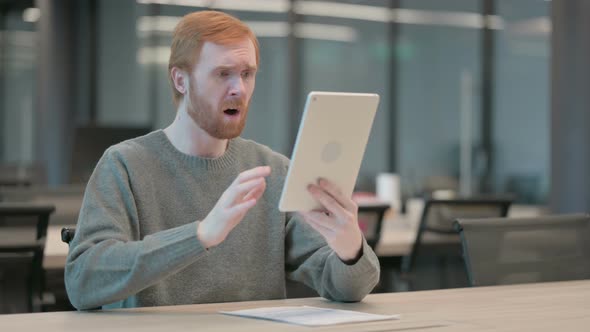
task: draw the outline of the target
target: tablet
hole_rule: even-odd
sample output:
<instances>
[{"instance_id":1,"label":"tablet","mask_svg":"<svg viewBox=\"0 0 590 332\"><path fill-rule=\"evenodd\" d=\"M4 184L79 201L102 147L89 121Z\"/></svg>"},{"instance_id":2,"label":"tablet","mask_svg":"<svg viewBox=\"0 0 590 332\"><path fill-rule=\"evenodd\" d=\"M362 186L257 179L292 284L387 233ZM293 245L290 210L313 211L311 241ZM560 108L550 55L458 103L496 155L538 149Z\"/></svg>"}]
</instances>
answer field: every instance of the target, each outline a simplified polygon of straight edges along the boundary
<instances>
[{"instance_id":1,"label":"tablet","mask_svg":"<svg viewBox=\"0 0 590 332\"><path fill-rule=\"evenodd\" d=\"M306 187L313 182L317 184L318 178L325 178L335 183L346 196L351 196L354 188L372 125L379 101L379 96L375 94L345 93L328 92L311 92L308 96L296 140L279 204L279 210L283 212L302 211L308 211L323 207L311 196Z\"/></svg>"}]
</instances>

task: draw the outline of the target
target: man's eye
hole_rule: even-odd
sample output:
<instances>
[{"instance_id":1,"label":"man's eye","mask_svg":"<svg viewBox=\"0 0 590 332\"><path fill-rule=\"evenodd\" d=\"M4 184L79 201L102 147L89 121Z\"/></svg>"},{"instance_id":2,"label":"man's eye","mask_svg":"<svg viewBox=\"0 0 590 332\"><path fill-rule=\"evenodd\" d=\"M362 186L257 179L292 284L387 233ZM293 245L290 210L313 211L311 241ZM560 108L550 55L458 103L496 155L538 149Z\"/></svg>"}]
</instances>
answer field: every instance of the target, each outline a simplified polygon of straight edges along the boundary
<instances>
[{"instance_id":1,"label":"man's eye","mask_svg":"<svg viewBox=\"0 0 590 332\"><path fill-rule=\"evenodd\" d=\"M248 78L252 76L252 73L248 71L244 72L242 74L243 79L244 78Z\"/></svg>"},{"instance_id":2,"label":"man's eye","mask_svg":"<svg viewBox=\"0 0 590 332\"><path fill-rule=\"evenodd\" d=\"M223 72L220 72L220 77L228 77L229 75L229 73L225 71L221 71Z\"/></svg>"}]
</instances>

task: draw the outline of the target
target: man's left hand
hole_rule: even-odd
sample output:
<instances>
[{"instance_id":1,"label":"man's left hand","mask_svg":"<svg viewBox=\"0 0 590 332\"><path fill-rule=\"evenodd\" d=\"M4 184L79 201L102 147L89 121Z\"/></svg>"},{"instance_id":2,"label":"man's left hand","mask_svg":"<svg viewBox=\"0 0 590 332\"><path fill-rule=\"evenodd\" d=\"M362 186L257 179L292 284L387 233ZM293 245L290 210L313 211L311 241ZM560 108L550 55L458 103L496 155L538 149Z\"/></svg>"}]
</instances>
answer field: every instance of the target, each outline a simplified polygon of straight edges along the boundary
<instances>
[{"instance_id":1,"label":"man's left hand","mask_svg":"<svg viewBox=\"0 0 590 332\"><path fill-rule=\"evenodd\" d=\"M301 212L307 223L324 237L329 245L343 262L353 262L359 258L362 248L362 234L358 224L358 206L350 197L346 197L336 185L325 179L320 179L318 185L312 184L308 186L308 190L313 197L324 207L325 211L319 211Z\"/></svg>"}]
</instances>

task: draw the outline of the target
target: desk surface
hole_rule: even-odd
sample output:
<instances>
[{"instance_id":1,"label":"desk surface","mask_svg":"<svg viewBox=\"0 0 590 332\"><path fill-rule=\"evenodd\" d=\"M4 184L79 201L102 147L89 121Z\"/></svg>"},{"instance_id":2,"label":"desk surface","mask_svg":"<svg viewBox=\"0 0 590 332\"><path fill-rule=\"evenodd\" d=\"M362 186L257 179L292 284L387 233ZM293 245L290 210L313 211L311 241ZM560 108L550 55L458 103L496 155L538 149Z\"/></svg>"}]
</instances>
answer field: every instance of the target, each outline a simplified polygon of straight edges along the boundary
<instances>
[{"instance_id":1,"label":"desk surface","mask_svg":"<svg viewBox=\"0 0 590 332\"><path fill-rule=\"evenodd\" d=\"M47 237L43 265L45 269L62 269L64 268L68 252L68 245L61 240L61 230L64 226L49 226L47 232Z\"/></svg>"},{"instance_id":2,"label":"desk surface","mask_svg":"<svg viewBox=\"0 0 590 332\"><path fill-rule=\"evenodd\" d=\"M328 331L432 331L587 331L590 324L590 280L552 283L455 289L401 293L371 294L360 303L336 303L317 298L268 301L158 307L111 311L83 312L65 312L30 314L0 315L0 326L7 331L41 331L45 332L60 331L181 331L310 331L317 330ZM365 323L315 328L303 327L274 322L221 315L217 311L286 305L307 305L352 310L382 314L401 314L401 320Z\"/></svg>"}]
</instances>

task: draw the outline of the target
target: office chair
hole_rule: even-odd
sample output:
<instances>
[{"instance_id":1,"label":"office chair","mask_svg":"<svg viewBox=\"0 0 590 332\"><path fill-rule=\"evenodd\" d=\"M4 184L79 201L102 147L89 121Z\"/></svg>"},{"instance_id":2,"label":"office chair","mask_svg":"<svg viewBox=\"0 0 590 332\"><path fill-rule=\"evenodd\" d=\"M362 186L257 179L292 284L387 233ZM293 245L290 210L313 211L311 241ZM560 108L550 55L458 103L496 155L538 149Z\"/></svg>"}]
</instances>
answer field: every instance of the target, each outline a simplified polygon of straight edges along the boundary
<instances>
[{"instance_id":1,"label":"office chair","mask_svg":"<svg viewBox=\"0 0 590 332\"><path fill-rule=\"evenodd\" d=\"M440 288L447 288L453 286L462 286L467 283L465 274L462 270L457 278L459 281L457 285L451 284L447 277L448 267L453 266L454 260L458 262L461 258L461 245L459 235L452 225L457 218L472 218L505 217L511 204L511 200L503 198L471 198L469 199L461 199L441 200L431 199L426 201L423 210L415 240L410 253L402 258L401 265L401 281L406 281L406 287L412 289L418 275L415 265L418 259L429 258L428 262L437 265ZM462 266L460 262L456 265Z\"/></svg>"},{"instance_id":2,"label":"office chair","mask_svg":"<svg viewBox=\"0 0 590 332\"><path fill-rule=\"evenodd\" d=\"M61 229L61 241L69 245L75 235L75 228L73 228L65 227Z\"/></svg>"},{"instance_id":3,"label":"office chair","mask_svg":"<svg viewBox=\"0 0 590 332\"><path fill-rule=\"evenodd\" d=\"M527 218L458 219L455 225L461 236L464 260L471 286L480 286L584 279L590 279L590 214L575 214Z\"/></svg>"},{"instance_id":4,"label":"office chair","mask_svg":"<svg viewBox=\"0 0 590 332\"><path fill-rule=\"evenodd\" d=\"M50 215L55 210L55 206L26 203L0 203L0 313L13 313L41 311L42 299L44 284L43 258L48 224Z\"/></svg>"}]
</instances>

